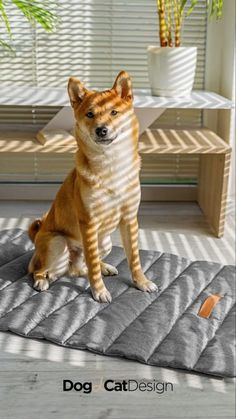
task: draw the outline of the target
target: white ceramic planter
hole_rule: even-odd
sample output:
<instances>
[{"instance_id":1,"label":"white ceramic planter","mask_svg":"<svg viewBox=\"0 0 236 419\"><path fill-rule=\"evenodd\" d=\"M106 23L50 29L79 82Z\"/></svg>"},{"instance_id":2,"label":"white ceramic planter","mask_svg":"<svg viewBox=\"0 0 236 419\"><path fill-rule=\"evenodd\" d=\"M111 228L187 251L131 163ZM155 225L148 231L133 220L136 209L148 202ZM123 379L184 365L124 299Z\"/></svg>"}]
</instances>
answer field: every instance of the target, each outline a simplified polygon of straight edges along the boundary
<instances>
[{"instance_id":1,"label":"white ceramic planter","mask_svg":"<svg viewBox=\"0 0 236 419\"><path fill-rule=\"evenodd\" d=\"M149 78L152 94L158 96L180 97L185 96L189 96L192 90L196 68L197 54L197 47L164 47L148 46L148 64Z\"/></svg>"}]
</instances>

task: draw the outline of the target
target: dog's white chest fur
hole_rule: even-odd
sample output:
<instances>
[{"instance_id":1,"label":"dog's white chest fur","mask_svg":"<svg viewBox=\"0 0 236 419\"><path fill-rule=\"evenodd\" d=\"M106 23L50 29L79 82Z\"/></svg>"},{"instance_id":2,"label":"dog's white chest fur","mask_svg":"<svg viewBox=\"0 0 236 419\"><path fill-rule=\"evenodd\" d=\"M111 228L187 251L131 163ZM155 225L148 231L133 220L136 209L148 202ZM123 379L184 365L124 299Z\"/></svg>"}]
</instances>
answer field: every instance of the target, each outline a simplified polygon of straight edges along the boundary
<instances>
[{"instance_id":1,"label":"dog's white chest fur","mask_svg":"<svg viewBox=\"0 0 236 419\"><path fill-rule=\"evenodd\" d=\"M138 178L138 168L133 159L133 155L132 144L127 143L125 147L113 147L111 151L109 150L105 151L102 158L97 158L93 163L93 170L99 174L100 184L96 185L92 188L87 188L85 202L88 210L92 216L99 220L102 225L106 224L107 232L110 232L116 228L120 220L122 209L131 199L135 213L139 205L140 189Z\"/></svg>"}]
</instances>

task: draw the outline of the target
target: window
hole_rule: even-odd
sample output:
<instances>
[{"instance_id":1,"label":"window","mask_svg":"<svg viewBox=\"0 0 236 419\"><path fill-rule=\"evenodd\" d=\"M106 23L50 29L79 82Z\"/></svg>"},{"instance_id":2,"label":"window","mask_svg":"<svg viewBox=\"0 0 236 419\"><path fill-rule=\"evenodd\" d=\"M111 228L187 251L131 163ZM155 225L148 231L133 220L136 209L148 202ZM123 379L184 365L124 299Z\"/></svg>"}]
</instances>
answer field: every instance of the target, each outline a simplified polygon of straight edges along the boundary
<instances>
[{"instance_id":1,"label":"window","mask_svg":"<svg viewBox=\"0 0 236 419\"><path fill-rule=\"evenodd\" d=\"M59 6L57 10L60 18L60 25L57 32L49 35L39 28L33 28L23 20L20 14L14 7L10 7L10 20L13 31L16 56L12 57L0 51L0 84L8 85L10 89L15 85L65 86L69 76L74 75L81 79L86 85L101 88L111 86L118 72L123 68L132 75L134 88L148 88L147 63L146 49L148 45L158 44L158 23L155 0L73 0L69 2L64 0L58 0ZM159 156L144 157L142 177L143 182L152 183L171 182L175 183L196 182L197 159L173 157L164 159ZM198 57L195 89L204 89L206 30L206 19L205 0L202 0L196 8L190 18L185 20L182 37L184 46L198 45ZM59 109L50 107L6 107L0 106L0 128L5 129L37 130L44 126ZM172 125L201 125L201 110L168 110L155 124L159 126ZM48 162L50 168L55 165L54 175L41 176L37 171L37 164L27 166L24 155L24 170L28 171L26 178L35 181L63 180L65 173L60 171L56 177L55 171L58 166L57 156L51 156ZM11 181L21 181L21 176L17 173L20 155L16 167L16 173L11 176ZM5 181L9 180L9 174L2 168L0 172L0 180ZM66 171L73 161L65 165Z\"/></svg>"}]
</instances>

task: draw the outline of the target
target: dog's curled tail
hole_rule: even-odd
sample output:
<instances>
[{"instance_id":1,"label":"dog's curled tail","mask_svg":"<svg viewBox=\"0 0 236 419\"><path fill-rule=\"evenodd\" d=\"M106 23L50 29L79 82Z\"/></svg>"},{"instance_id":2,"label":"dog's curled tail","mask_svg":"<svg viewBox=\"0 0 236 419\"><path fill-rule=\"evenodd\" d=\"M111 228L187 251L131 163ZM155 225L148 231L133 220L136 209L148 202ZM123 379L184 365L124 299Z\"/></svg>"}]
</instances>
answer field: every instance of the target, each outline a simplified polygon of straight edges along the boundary
<instances>
[{"instance_id":1,"label":"dog's curled tail","mask_svg":"<svg viewBox=\"0 0 236 419\"><path fill-rule=\"evenodd\" d=\"M35 241L36 236L40 229L42 224L42 219L35 219L31 224L28 229L28 234L32 242L34 243Z\"/></svg>"}]
</instances>

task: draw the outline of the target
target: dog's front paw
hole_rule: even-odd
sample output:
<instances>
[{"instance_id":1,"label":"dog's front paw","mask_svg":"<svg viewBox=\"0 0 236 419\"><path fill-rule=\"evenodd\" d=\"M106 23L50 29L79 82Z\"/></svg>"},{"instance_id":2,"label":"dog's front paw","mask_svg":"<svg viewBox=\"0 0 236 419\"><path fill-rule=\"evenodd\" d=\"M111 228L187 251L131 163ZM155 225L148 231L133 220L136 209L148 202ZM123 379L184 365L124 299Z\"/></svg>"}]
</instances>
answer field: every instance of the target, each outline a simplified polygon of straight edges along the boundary
<instances>
[{"instance_id":1,"label":"dog's front paw","mask_svg":"<svg viewBox=\"0 0 236 419\"><path fill-rule=\"evenodd\" d=\"M146 278L142 271L137 271L139 272L136 272L133 278L133 281L136 287L141 290L147 292L154 292L158 291L158 288L156 284Z\"/></svg>"},{"instance_id":2,"label":"dog's front paw","mask_svg":"<svg viewBox=\"0 0 236 419\"><path fill-rule=\"evenodd\" d=\"M102 303L109 303L113 300L112 299L110 292L106 289L105 285L101 290L96 290L92 288L91 287L93 297L97 302Z\"/></svg>"},{"instance_id":3,"label":"dog's front paw","mask_svg":"<svg viewBox=\"0 0 236 419\"><path fill-rule=\"evenodd\" d=\"M101 262L101 271L104 276L111 276L116 275L118 274L118 270L114 266L104 262Z\"/></svg>"},{"instance_id":4,"label":"dog's front paw","mask_svg":"<svg viewBox=\"0 0 236 419\"><path fill-rule=\"evenodd\" d=\"M34 280L33 288L38 291L46 291L49 287L49 280L47 279L38 279Z\"/></svg>"},{"instance_id":5,"label":"dog's front paw","mask_svg":"<svg viewBox=\"0 0 236 419\"><path fill-rule=\"evenodd\" d=\"M135 283L136 287L141 290L147 292L151 292L149 293L153 292L158 291L158 286L157 288L156 284L149 280L146 280L146 281L139 283Z\"/></svg>"}]
</instances>

